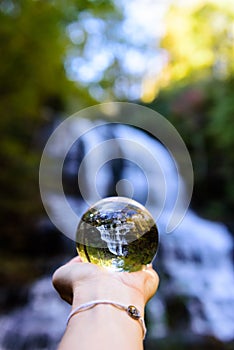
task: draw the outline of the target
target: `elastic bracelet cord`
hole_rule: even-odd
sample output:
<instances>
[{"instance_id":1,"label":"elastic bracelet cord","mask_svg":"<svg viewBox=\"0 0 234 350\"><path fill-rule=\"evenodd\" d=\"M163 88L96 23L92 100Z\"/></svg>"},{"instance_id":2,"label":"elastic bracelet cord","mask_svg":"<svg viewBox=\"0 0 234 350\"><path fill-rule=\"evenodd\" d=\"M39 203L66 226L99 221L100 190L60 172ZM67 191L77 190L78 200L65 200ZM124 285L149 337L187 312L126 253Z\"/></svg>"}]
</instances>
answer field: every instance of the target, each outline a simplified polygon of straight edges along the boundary
<instances>
[{"instance_id":1,"label":"elastic bracelet cord","mask_svg":"<svg viewBox=\"0 0 234 350\"><path fill-rule=\"evenodd\" d=\"M68 324L71 317L78 313L94 308L96 305L103 304L111 305L117 308L126 312L133 319L139 322L141 326L143 335L143 339L145 339L146 333L147 332L145 324L144 319L141 315L139 310L133 305L126 306L126 305L108 300L95 300L82 304L74 309L68 316L67 320L67 324Z\"/></svg>"}]
</instances>

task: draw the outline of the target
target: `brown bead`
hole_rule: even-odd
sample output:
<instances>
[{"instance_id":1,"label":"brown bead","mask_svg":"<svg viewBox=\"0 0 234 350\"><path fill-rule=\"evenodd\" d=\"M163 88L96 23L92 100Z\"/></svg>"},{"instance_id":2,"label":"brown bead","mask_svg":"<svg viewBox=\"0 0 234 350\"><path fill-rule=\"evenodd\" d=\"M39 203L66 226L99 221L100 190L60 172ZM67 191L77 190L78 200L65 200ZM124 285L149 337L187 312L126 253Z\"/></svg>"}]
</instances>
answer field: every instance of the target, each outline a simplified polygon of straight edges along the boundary
<instances>
[{"instance_id":1,"label":"brown bead","mask_svg":"<svg viewBox=\"0 0 234 350\"><path fill-rule=\"evenodd\" d=\"M139 310L135 307L135 306L132 305L128 306L127 311L128 315L134 319L137 320L141 317Z\"/></svg>"}]
</instances>

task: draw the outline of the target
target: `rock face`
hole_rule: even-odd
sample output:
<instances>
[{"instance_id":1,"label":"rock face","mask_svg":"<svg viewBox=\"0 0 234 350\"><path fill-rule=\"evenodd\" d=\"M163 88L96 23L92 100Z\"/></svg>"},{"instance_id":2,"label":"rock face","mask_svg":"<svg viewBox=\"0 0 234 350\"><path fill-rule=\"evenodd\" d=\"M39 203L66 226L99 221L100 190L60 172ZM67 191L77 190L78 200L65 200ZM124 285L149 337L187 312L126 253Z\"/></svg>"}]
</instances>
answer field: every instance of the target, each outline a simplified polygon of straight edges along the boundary
<instances>
[{"instance_id":1,"label":"rock face","mask_svg":"<svg viewBox=\"0 0 234 350\"><path fill-rule=\"evenodd\" d=\"M181 223L171 234L165 234L165 229L170 212L177 194L176 170L174 165L163 146L141 131L119 125L110 130L106 127L94 129L83 137L69 152L65 161L63 179L69 202L75 212L82 216L88 205L81 200L81 189L72 189L77 181L77 170L83 155L87 154L96 143L115 138L115 155L117 148L120 159L114 159L102 166L97 177L97 185L99 193L103 197L116 195L129 196L143 204L148 203L148 208L152 214L157 212L161 199L159 173L152 171L152 167L145 157L139 161L142 155L134 151L134 147L126 148L119 138L125 138L136 141L151 150L163 170L167 184L167 195L165 203L165 209L157 222L160 234L160 241L159 250L154 265L160 276L160 284L158 293L152 298L147 307L147 315L148 335L145 349L155 349L155 343L162 342L159 349L184 349L184 344L198 344L199 349L206 349L208 336L216 346L208 348L215 349L225 349L225 343L234 340L234 276L232 259L233 247L233 239L225 226L202 219L189 209ZM28 301L24 306L0 317L0 350L25 350L56 349L65 327L66 317L70 308L58 297L52 287L50 276L45 276L33 284L29 289ZM87 169L86 194L92 204L96 201L95 194L89 190L92 186L92 173L97 164L90 159L86 164ZM63 209L59 196L52 192L48 199L48 203L57 215L63 217ZM149 189L150 193L150 201L148 194L146 175L154 180L155 186ZM73 254L75 243L71 241L71 254ZM53 156L60 156L57 147ZM179 339L177 345L172 342L174 338ZM135 159L141 167L134 165ZM65 219L69 227L69 216ZM86 120L78 123L88 123ZM126 181L120 183L122 178ZM63 137L69 137L69 133ZM99 158L105 158L103 154ZM106 152L112 151L108 148Z\"/></svg>"}]
</instances>

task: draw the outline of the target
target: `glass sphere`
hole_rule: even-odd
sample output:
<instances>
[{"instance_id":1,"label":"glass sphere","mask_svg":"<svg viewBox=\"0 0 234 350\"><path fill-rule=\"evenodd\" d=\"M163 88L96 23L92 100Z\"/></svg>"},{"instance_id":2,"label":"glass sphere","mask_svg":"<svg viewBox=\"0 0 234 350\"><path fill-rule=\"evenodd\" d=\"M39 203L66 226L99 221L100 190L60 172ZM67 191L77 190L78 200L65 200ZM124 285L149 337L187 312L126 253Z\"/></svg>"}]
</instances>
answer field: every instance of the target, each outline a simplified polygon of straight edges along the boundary
<instances>
[{"instance_id":1,"label":"glass sphere","mask_svg":"<svg viewBox=\"0 0 234 350\"><path fill-rule=\"evenodd\" d=\"M137 202L131 199L123 197L109 197L99 201L86 211L79 224L76 235L76 245L79 256L86 262L90 262L110 269L114 271L126 271L131 272L143 269L145 265L151 263L157 251L158 245L158 231L153 218L146 208Z\"/></svg>"}]
</instances>

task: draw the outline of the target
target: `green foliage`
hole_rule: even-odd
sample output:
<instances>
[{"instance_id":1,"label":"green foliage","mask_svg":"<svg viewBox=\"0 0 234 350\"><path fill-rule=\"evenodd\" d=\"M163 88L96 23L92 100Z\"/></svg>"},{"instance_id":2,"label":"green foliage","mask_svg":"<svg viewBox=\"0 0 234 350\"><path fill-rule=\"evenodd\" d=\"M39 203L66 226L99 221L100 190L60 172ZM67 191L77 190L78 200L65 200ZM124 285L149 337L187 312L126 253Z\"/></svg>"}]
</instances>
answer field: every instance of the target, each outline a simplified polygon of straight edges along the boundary
<instances>
[{"instance_id":1,"label":"green foliage","mask_svg":"<svg viewBox=\"0 0 234 350\"><path fill-rule=\"evenodd\" d=\"M150 106L167 116L179 131L189 150L193 161L195 180L195 186L192 204L200 214L204 215L214 220L219 220L233 223L232 210L234 203L234 187L233 183L234 171L234 106L233 91L234 87L233 42L234 33L233 28L234 10L222 3L212 3L200 4L194 8L187 8L173 7L169 15L168 28L162 42L163 47L169 51L169 62L166 70L170 78L156 99ZM179 25L180 21L184 25Z\"/></svg>"},{"instance_id":2,"label":"green foliage","mask_svg":"<svg viewBox=\"0 0 234 350\"><path fill-rule=\"evenodd\" d=\"M233 184L234 158L233 150L234 144L234 102L231 96L234 86L234 78L230 78L226 80L216 80L200 81L199 83L186 85L182 88L176 88L163 91L158 97L150 106L167 116L180 133L186 144L190 153L194 167L195 185L194 194L192 204L201 215L204 215L214 220L219 220L228 222L232 220L232 210L234 203L234 188Z\"/></svg>"},{"instance_id":3,"label":"green foliage","mask_svg":"<svg viewBox=\"0 0 234 350\"><path fill-rule=\"evenodd\" d=\"M212 75L217 78L226 77L230 74L234 74L234 60L233 62L234 50L233 42L234 32L233 24L234 18L234 11L232 6L228 6L227 1L217 3L211 0L204 3L200 2L193 6L192 4L185 6L172 6L168 14L166 23L167 29L161 43L162 47L168 51L169 55L169 59L166 71L166 76L169 77L168 82L170 84L174 82L182 82L186 83L200 80Z\"/></svg>"},{"instance_id":4,"label":"green foliage","mask_svg":"<svg viewBox=\"0 0 234 350\"><path fill-rule=\"evenodd\" d=\"M71 43L66 31L67 24L77 19L78 15L81 11L90 11L95 15L102 14L103 17L108 11L113 11L112 1L64 1L3 0L0 4L0 41L1 45L0 66L0 160L1 164L0 185L1 239L3 249L6 242L13 244L21 251L24 240L33 228L37 217L43 212L39 196L38 179L38 173L40 157L43 146L38 138L44 126L52 124L54 119L58 117L58 113L76 111L80 108L95 103L87 91L76 84L68 80L64 67L64 60Z\"/></svg>"},{"instance_id":5,"label":"green foliage","mask_svg":"<svg viewBox=\"0 0 234 350\"><path fill-rule=\"evenodd\" d=\"M57 84L61 85L60 81L64 80L64 74L62 70L61 58L58 54L61 48L57 38L57 30L55 26L57 19L58 13L44 3L27 1L15 2L5 1L1 4L0 19L0 40L2 53L0 57L0 121L1 131L0 148L1 170L0 182L1 194L0 206L2 221L3 234L11 233L15 224L19 233L36 208L31 204L37 196L36 174L38 167L38 160L33 146L35 133L41 122L43 111L47 98L56 94ZM44 39L48 37L52 40L52 51L50 47L51 43Z\"/></svg>"}]
</instances>

